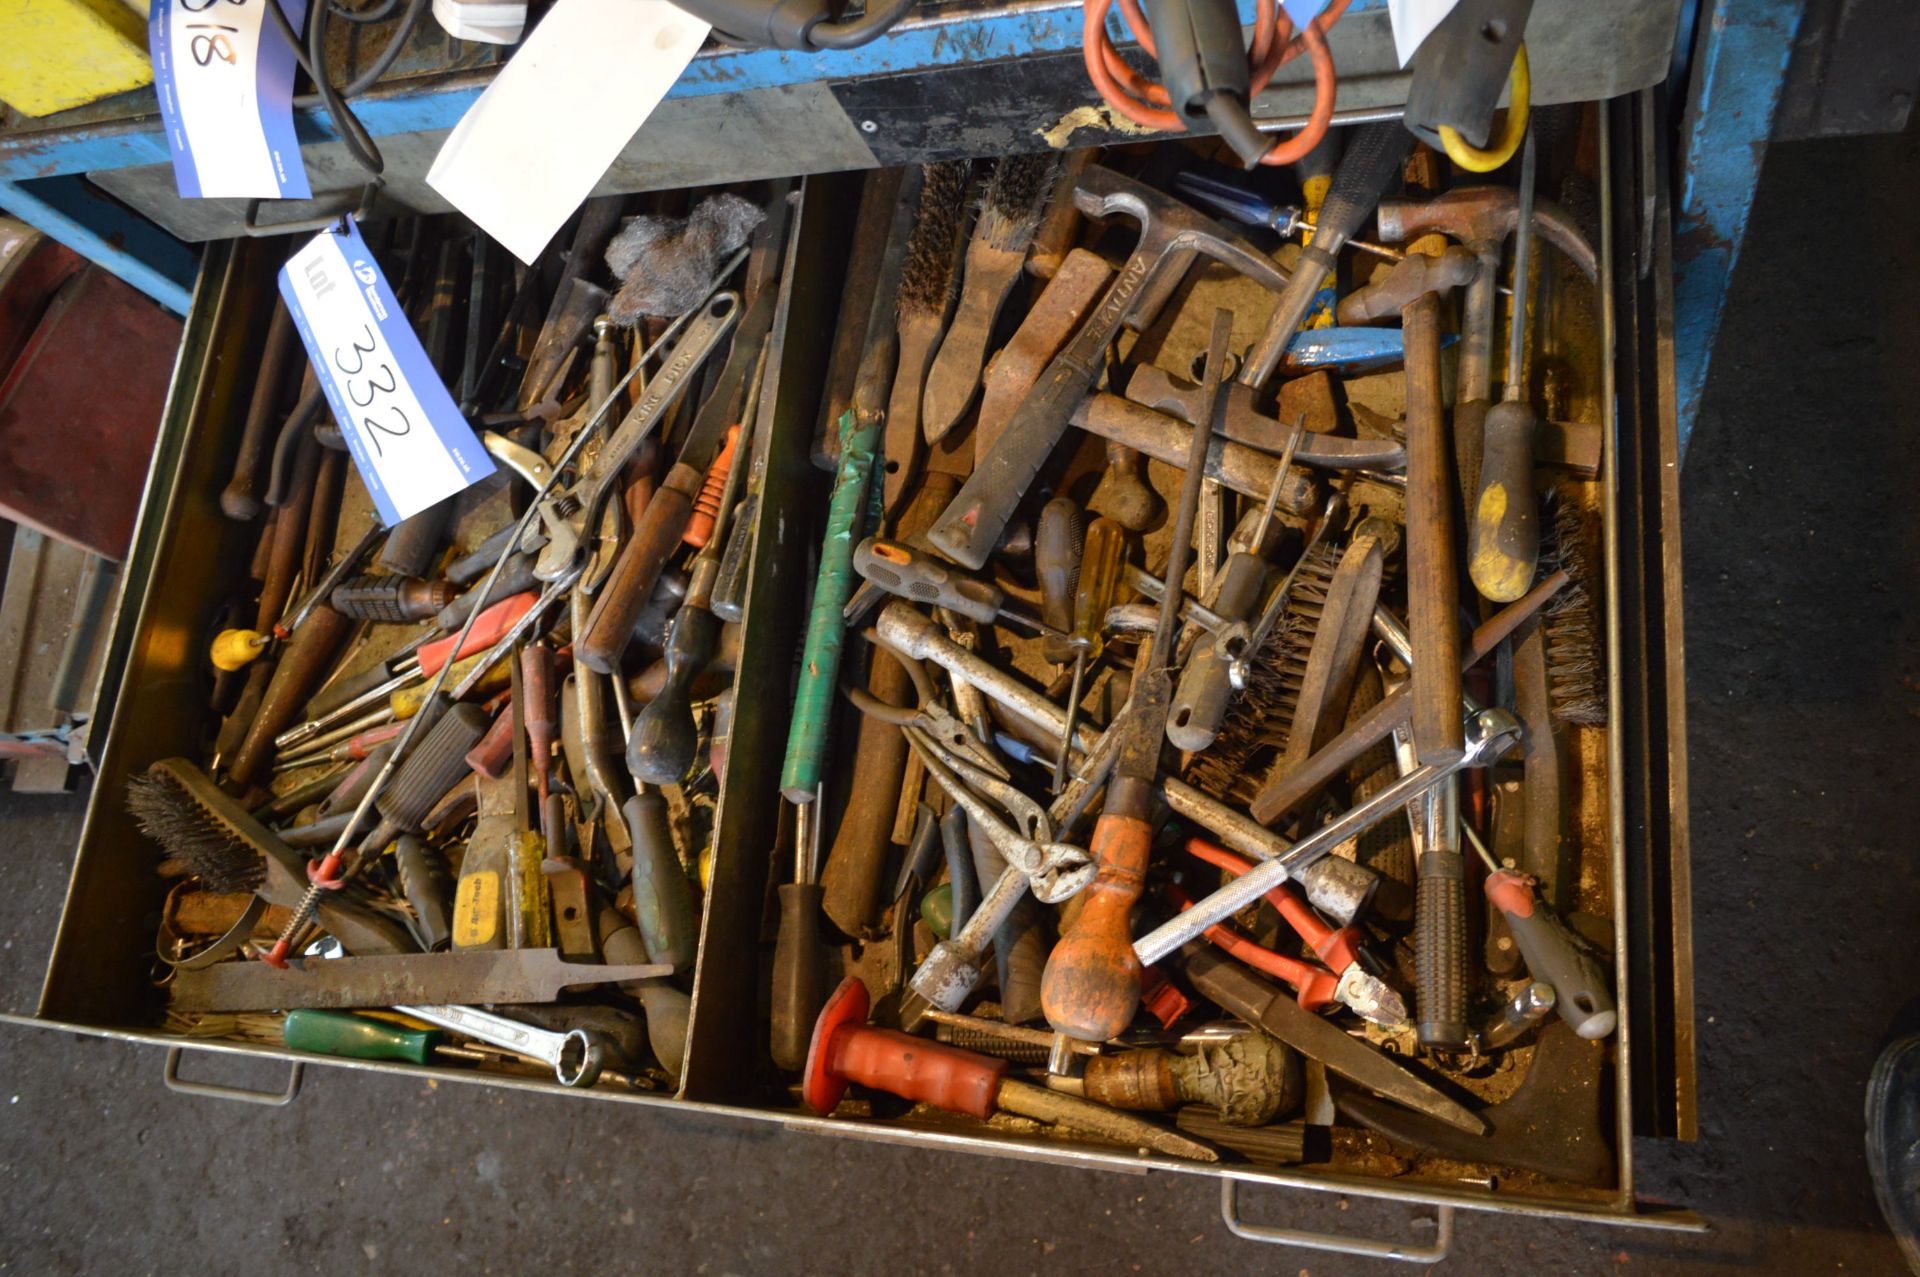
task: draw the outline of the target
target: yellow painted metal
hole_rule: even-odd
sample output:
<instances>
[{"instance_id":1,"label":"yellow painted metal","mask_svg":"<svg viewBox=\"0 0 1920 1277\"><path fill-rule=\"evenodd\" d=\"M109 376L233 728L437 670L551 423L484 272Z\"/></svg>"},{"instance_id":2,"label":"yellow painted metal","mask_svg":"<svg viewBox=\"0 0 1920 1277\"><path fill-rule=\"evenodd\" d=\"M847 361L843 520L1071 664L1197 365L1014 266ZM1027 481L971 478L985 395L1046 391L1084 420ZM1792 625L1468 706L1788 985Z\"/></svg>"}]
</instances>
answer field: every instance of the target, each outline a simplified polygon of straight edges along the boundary
<instances>
[{"instance_id":1,"label":"yellow painted metal","mask_svg":"<svg viewBox=\"0 0 1920 1277\"><path fill-rule=\"evenodd\" d=\"M134 7L119 0L7 0L0 4L0 101L29 116L42 116L150 84L153 76L146 45L144 20Z\"/></svg>"}]
</instances>

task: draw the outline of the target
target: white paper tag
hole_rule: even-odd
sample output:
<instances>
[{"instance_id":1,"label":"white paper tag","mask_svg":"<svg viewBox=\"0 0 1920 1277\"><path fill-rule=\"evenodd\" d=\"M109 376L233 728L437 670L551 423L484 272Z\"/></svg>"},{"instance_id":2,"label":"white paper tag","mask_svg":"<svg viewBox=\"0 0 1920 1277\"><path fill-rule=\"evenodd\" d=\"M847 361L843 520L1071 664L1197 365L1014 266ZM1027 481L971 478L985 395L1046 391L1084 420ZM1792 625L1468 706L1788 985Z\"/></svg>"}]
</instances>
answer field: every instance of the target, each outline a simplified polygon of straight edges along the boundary
<instances>
[{"instance_id":1,"label":"white paper tag","mask_svg":"<svg viewBox=\"0 0 1920 1277\"><path fill-rule=\"evenodd\" d=\"M1388 0L1389 15L1399 67L1406 67L1421 44L1438 24L1457 4L1459 0Z\"/></svg>"},{"instance_id":2,"label":"white paper tag","mask_svg":"<svg viewBox=\"0 0 1920 1277\"><path fill-rule=\"evenodd\" d=\"M290 258L279 274L279 285L352 456L384 523L389 527L490 475L496 467L440 379L356 226L348 219L344 228L324 231Z\"/></svg>"},{"instance_id":3,"label":"white paper tag","mask_svg":"<svg viewBox=\"0 0 1920 1277\"><path fill-rule=\"evenodd\" d=\"M293 48L266 16L265 6L276 0L151 0L149 42L159 103L181 197L308 198L311 194L292 123ZM281 0L281 7L295 32L302 29L307 0Z\"/></svg>"},{"instance_id":4,"label":"white paper tag","mask_svg":"<svg viewBox=\"0 0 1920 1277\"><path fill-rule=\"evenodd\" d=\"M428 184L524 263L532 264L682 74L711 27L664 0L558 0L448 137L427 175Z\"/></svg>"}]
</instances>

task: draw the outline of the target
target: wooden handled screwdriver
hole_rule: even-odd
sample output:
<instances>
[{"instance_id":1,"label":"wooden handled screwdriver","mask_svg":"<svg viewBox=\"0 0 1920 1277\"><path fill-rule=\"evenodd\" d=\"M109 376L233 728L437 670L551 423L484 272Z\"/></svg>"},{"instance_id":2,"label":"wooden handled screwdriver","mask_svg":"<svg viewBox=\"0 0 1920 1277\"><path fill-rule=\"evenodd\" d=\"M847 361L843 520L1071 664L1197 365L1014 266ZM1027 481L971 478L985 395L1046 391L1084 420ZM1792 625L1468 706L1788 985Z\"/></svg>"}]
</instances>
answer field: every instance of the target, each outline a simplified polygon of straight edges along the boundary
<instances>
[{"instance_id":1,"label":"wooden handled screwdriver","mask_svg":"<svg viewBox=\"0 0 1920 1277\"><path fill-rule=\"evenodd\" d=\"M1167 585L1151 647L1136 667L1126 731L1090 848L1096 867L1095 881L1085 889L1081 914L1050 956L1042 983L1042 1006L1054 1029L1084 1041L1107 1041L1127 1029L1139 1004L1141 965L1132 946L1131 913L1143 890L1152 834L1149 819L1172 690L1171 661L1174 637L1211 430L1194 430L1166 570ZM1204 373L1204 421L1213 421L1231 333L1231 312L1216 311Z\"/></svg>"}]
</instances>

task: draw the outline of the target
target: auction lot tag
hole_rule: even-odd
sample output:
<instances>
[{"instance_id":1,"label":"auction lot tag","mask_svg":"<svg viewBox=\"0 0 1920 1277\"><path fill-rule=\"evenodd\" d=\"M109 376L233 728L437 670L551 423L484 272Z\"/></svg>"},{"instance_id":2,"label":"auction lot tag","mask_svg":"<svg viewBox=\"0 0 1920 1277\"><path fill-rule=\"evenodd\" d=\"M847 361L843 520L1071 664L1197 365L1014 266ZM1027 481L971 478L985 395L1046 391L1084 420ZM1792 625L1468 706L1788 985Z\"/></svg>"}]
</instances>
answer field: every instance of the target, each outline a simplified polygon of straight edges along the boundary
<instances>
[{"instance_id":1,"label":"auction lot tag","mask_svg":"<svg viewBox=\"0 0 1920 1277\"><path fill-rule=\"evenodd\" d=\"M342 227L322 232L290 258L279 274L279 285L359 472L388 527L491 475L496 467L437 374L355 224L346 218Z\"/></svg>"},{"instance_id":2,"label":"auction lot tag","mask_svg":"<svg viewBox=\"0 0 1920 1277\"><path fill-rule=\"evenodd\" d=\"M184 198L219 197L308 198L311 193L292 122L293 50L280 31L271 28L264 6L276 0L151 0L149 42L156 88L180 196ZM281 7L295 32L302 30L307 0L282 0Z\"/></svg>"}]
</instances>

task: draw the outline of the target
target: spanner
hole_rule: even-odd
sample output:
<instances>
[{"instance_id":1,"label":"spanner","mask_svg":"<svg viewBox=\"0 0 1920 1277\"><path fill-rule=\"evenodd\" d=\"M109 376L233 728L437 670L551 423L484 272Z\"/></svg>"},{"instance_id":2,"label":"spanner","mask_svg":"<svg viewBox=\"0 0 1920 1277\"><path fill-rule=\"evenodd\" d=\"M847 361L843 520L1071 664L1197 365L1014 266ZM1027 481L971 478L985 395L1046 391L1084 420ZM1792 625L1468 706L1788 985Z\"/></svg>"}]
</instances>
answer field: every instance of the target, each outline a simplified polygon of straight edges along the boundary
<instances>
[{"instance_id":1,"label":"spanner","mask_svg":"<svg viewBox=\"0 0 1920 1277\"><path fill-rule=\"evenodd\" d=\"M1151 965L1213 926L1251 904L1350 837L1359 834L1444 779L1468 767L1485 767L1500 758L1521 736L1521 724L1511 713L1497 709L1486 709L1471 717L1465 725L1465 752L1458 761L1421 766L1292 845L1285 853L1263 862L1135 942L1134 948L1141 965Z\"/></svg>"},{"instance_id":2,"label":"spanner","mask_svg":"<svg viewBox=\"0 0 1920 1277\"><path fill-rule=\"evenodd\" d=\"M606 1039L592 1030L574 1029L564 1033L553 1032L470 1007L453 1005L397 1006L392 1010L550 1065L561 1084L571 1087L591 1086L601 1074L609 1049Z\"/></svg>"},{"instance_id":3,"label":"spanner","mask_svg":"<svg viewBox=\"0 0 1920 1277\"><path fill-rule=\"evenodd\" d=\"M716 294L686 328L660 372L648 382L646 391L576 481L563 493L550 494L539 506L539 516L548 539L535 565L534 574L540 580L556 579L578 560L590 528L596 528L607 497L628 461L689 386L702 365L730 331L740 312L739 294L729 291ZM590 591L598 572L597 566L581 583Z\"/></svg>"}]
</instances>

